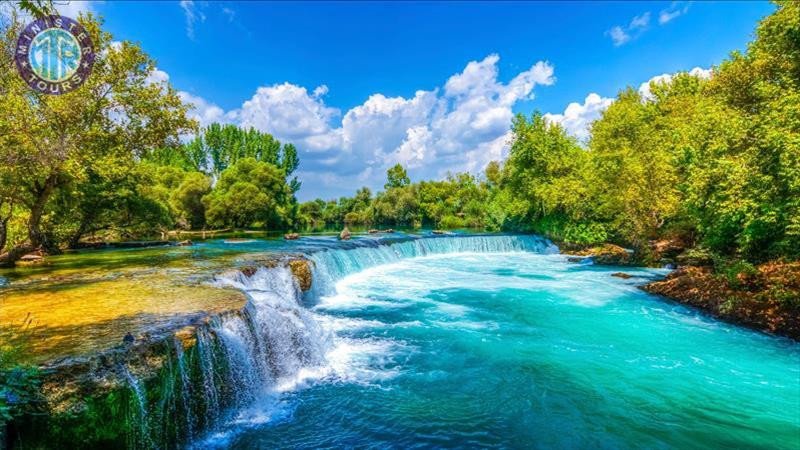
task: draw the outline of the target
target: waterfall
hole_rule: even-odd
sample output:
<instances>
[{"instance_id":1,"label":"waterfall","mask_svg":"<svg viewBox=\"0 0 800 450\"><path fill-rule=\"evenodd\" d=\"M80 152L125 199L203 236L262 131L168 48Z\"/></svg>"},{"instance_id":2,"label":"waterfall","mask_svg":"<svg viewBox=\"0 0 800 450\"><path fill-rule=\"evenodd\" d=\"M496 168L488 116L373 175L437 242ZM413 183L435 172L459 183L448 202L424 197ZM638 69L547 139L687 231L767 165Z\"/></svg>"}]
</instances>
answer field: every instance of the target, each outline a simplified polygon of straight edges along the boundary
<instances>
[{"instance_id":1,"label":"waterfall","mask_svg":"<svg viewBox=\"0 0 800 450\"><path fill-rule=\"evenodd\" d=\"M147 432L148 418L148 412L146 394L139 381L130 371L125 365L121 365L120 370L126 381L134 398L133 399L136 403L138 416L132 417L130 422L139 424L138 431L139 439L143 445L149 446L149 437Z\"/></svg>"},{"instance_id":2,"label":"waterfall","mask_svg":"<svg viewBox=\"0 0 800 450\"><path fill-rule=\"evenodd\" d=\"M183 345L176 339L174 342L179 380L181 388L180 394L180 398L185 417L186 431L186 435L191 439L194 434L194 427L192 411L190 407L191 393L191 387L190 380L185 359L185 354L183 350Z\"/></svg>"},{"instance_id":3,"label":"waterfall","mask_svg":"<svg viewBox=\"0 0 800 450\"><path fill-rule=\"evenodd\" d=\"M235 418L236 411L255 404L268 402L282 392L294 389L306 380L335 375L337 365L328 360L336 354L337 337L329 325L317 312L304 306L304 295L287 264L274 267L260 267L254 272L230 271L215 277L214 284L238 289L246 294L248 301L243 311L214 317L207 327L197 327L196 345L186 352L177 341L171 351L177 360L171 382L173 386L180 385L181 389L174 389L183 417L173 417L184 429L175 433L190 441L203 429L214 429ZM312 286L305 300L333 292L336 282L347 275L375 266L409 258L440 254L526 251L540 253L555 253L558 249L547 240L536 236L442 236L388 241L358 240L321 248L306 255L312 266ZM139 402L142 423L146 423L146 401L142 387L126 369L125 375Z\"/></svg>"},{"instance_id":4,"label":"waterfall","mask_svg":"<svg viewBox=\"0 0 800 450\"><path fill-rule=\"evenodd\" d=\"M558 253L558 248L548 240L539 236L523 235L487 235L483 236L449 236L422 238L386 245L381 245L343 250L327 250L314 253L309 257L314 263L312 297L331 293L336 281L348 275L372 267L397 261L402 259L440 254L469 253L490 253L524 251L536 253Z\"/></svg>"},{"instance_id":5,"label":"waterfall","mask_svg":"<svg viewBox=\"0 0 800 450\"><path fill-rule=\"evenodd\" d=\"M303 306L302 292L288 267L281 266L272 268L261 267L249 276L237 271L216 277L218 284L236 288L246 293L249 300L244 314L226 317L216 322L212 328L221 341L226 364L229 368L228 380L235 388L235 396L239 402L251 401L270 389L282 390L290 387L306 374L315 372L324 374L327 366L326 354L332 347L333 333L323 328L312 311ZM313 281L310 297L331 293L337 280L345 276L374 266L408 258L439 254L474 252L482 253L524 251L540 253L554 253L559 250L550 241L537 236L515 235L497 236L486 235L482 236L446 236L412 239L390 243L371 241L354 241L346 243L346 248L327 248L311 254Z\"/></svg>"}]
</instances>

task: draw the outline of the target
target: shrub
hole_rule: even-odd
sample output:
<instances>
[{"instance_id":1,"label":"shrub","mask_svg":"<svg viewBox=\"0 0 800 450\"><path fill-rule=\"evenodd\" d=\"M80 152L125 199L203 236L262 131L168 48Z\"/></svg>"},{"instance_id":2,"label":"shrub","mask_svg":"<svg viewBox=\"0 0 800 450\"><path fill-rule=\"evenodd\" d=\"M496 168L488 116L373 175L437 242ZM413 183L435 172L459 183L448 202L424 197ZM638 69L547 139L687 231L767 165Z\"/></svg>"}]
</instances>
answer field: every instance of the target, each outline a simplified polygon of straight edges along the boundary
<instances>
[{"instance_id":1,"label":"shrub","mask_svg":"<svg viewBox=\"0 0 800 450\"><path fill-rule=\"evenodd\" d=\"M466 228L467 226L465 219L455 216L451 215L447 215L442 218L439 223L439 227L442 228L449 229Z\"/></svg>"},{"instance_id":2,"label":"shrub","mask_svg":"<svg viewBox=\"0 0 800 450\"><path fill-rule=\"evenodd\" d=\"M587 223L571 224L566 226L564 230L564 234L563 238L565 242L584 245L591 245L603 243L608 240L608 233L604 224L594 222Z\"/></svg>"},{"instance_id":3,"label":"shrub","mask_svg":"<svg viewBox=\"0 0 800 450\"><path fill-rule=\"evenodd\" d=\"M738 259L733 260L721 258L715 259L715 271L719 277L722 277L733 289L741 289L749 286L757 277L759 273L758 269L751 263L744 260Z\"/></svg>"}]
</instances>

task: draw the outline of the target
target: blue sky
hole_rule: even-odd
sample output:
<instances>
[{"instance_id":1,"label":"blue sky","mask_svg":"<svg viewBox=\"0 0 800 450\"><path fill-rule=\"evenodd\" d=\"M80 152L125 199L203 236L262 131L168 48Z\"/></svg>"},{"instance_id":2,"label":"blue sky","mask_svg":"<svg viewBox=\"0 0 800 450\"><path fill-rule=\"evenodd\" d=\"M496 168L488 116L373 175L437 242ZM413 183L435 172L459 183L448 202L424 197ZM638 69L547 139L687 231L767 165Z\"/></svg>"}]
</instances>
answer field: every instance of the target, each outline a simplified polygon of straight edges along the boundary
<instances>
[{"instance_id":1,"label":"blue sky","mask_svg":"<svg viewBox=\"0 0 800 450\"><path fill-rule=\"evenodd\" d=\"M582 139L588 125L624 86L638 87L649 79L695 68L708 69L750 40L757 21L775 9L770 3L611 2L541 3L502 2L386 3L130 2L106 2L64 5L64 14L87 8L101 15L115 39L137 41L158 62L157 80L168 80L196 108L194 112L203 123L215 120L256 127L299 145L301 152L302 199L350 194L363 184L377 189L383 184L386 167L399 161L408 167L413 179L442 177L448 170L480 172L486 162L506 155L510 114L538 109ZM711 73L697 70L701 77Z\"/></svg>"}]
</instances>

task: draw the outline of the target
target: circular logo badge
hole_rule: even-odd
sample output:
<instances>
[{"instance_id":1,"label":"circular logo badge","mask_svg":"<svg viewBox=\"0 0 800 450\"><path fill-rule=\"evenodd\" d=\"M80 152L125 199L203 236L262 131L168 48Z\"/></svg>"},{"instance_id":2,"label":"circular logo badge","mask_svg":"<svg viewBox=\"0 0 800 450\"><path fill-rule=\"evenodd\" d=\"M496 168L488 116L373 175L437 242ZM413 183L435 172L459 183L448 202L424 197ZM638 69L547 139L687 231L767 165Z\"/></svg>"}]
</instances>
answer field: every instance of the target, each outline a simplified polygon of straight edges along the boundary
<instances>
[{"instance_id":1,"label":"circular logo badge","mask_svg":"<svg viewBox=\"0 0 800 450\"><path fill-rule=\"evenodd\" d=\"M88 32L75 20L62 16L48 16L31 23L25 28L18 39L15 54L15 60L19 73L30 87L42 93L58 95L74 90L84 83L91 71L95 57L92 42Z\"/></svg>"}]
</instances>

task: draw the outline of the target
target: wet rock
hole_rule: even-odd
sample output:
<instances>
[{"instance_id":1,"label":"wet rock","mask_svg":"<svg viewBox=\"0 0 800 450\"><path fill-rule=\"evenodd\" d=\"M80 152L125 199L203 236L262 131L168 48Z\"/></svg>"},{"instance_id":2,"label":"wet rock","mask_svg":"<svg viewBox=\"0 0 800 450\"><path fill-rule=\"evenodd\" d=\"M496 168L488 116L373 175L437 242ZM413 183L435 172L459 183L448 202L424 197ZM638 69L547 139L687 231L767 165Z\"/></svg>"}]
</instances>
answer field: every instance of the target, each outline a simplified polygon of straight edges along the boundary
<instances>
[{"instance_id":1,"label":"wet rock","mask_svg":"<svg viewBox=\"0 0 800 450\"><path fill-rule=\"evenodd\" d=\"M243 238L231 238L223 240L223 243L228 244L241 244L255 242L255 239Z\"/></svg>"},{"instance_id":2,"label":"wet rock","mask_svg":"<svg viewBox=\"0 0 800 450\"><path fill-rule=\"evenodd\" d=\"M368 232L370 234L376 234L382 231L379 230L377 229L369 229Z\"/></svg>"},{"instance_id":3,"label":"wet rock","mask_svg":"<svg viewBox=\"0 0 800 450\"><path fill-rule=\"evenodd\" d=\"M287 240L295 240L299 239L300 235L299 233L288 233L284 235L284 239Z\"/></svg>"},{"instance_id":4,"label":"wet rock","mask_svg":"<svg viewBox=\"0 0 800 450\"><path fill-rule=\"evenodd\" d=\"M192 326L188 326L179 330L175 333L175 337L180 343L183 349L187 350L195 346L197 342L196 327Z\"/></svg>"},{"instance_id":5,"label":"wet rock","mask_svg":"<svg viewBox=\"0 0 800 450\"><path fill-rule=\"evenodd\" d=\"M687 243L687 239L677 236L656 240L651 240L649 243L649 259L652 261L659 261L663 264L673 262L678 255L684 252L689 245Z\"/></svg>"},{"instance_id":6,"label":"wet rock","mask_svg":"<svg viewBox=\"0 0 800 450\"><path fill-rule=\"evenodd\" d=\"M382 233L395 233L395 230L390 228L382 231L384 232Z\"/></svg>"},{"instance_id":7,"label":"wet rock","mask_svg":"<svg viewBox=\"0 0 800 450\"><path fill-rule=\"evenodd\" d=\"M193 242L192 241L187 239L179 242L175 245L180 246L192 246L193 244Z\"/></svg>"},{"instance_id":8,"label":"wet rock","mask_svg":"<svg viewBox=\"0 0 800 450\"><path fill-rule=\"evenodd\" d=\"M351 238L351 233L347 227L345 227L340 234L339 237L340 240L350 240Z\"/></svg>"},{"instance_id":9,"label":"wet rock","mask_svg":"<svg viewBox=\"0 0 800 450\"><path fill-rule=\"evenodd\" d=\"M311 288L313 279L309 260L303 259L293 259L288 262L289 267L297 281L302 291L307 291Z\"/></svg>"},{"instance_id":10,"label":"wet rock","mask_svg":"<svg viewBox=\"0 0 800 450\"><path fill-rule=\"evenodd\" d=\"M432 234L441 235L442 235L447 233L443 230L432 230Z\"/></svg>"},{"instance_id":11,"label":"wet rock","mask_svg":"<svg viewBox=\"0 0 800 450\"><path fill-rule=\"evenodd\" d=\"M571 263L580 263L582 262L587 258L575 256L571 256L567 258L567 261Z\"/></svg>"},{"instance_id":12,"label":"wet rock","mask_svg":"<svg viewBox=\"0 0 800 450\"><path fill-rule=\"evenodd\" d=\"M38 254L33 253L22 256L19 261L30 263L34 263L41 262L44 260L43 256L42 256Z\"/></svg>"},{"instance_id":13,"label":"wet rock","mask_svg":"<svg viewBox=\"0 0 800 450\"><path fill-rule=\"evenodd\" d=\"M125 334L125 335L123 338L123 343L126 345L131 345L133 344L135 340L133 335L129 332Z\"/></svg>"},{"instance_id":14,"label":"wet rock","mask_svg":"<svg viewBox=\"0 0 800 450\"><path fill-rule=\"evenodd\" d=\"M625 279L629 279L633 277L633 275L627 273L621 272L614 272L616 273L612 273L611 276L620 278Z\"/></svg>"}]
</instances>

